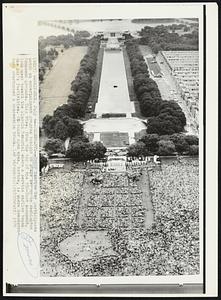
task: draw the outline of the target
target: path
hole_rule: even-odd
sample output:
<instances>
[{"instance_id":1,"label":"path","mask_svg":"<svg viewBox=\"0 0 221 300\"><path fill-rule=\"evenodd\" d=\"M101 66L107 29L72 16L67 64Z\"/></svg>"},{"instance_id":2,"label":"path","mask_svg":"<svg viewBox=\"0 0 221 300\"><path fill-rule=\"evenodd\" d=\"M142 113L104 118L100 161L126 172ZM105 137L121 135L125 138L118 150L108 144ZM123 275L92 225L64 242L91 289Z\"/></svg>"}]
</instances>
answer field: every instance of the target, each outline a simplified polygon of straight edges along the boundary
<instances>
[{"instance_id":1,"label":"path","mask_svg":"<svg viewBox=\"0 0 221 300\"><path fill-rule=\"evenodd\" d=\"M152 203L150 189L150 183L149 176L147 168L143 168L142 171L142 175L140 180L138 184L142 192L143 206L144 206L146 210L145 217L145 228L151 228L152 224L154 220L154 217Z\"/></svg>"},{"instance_id":2,"label":"path","mask_svg":"<svg viewBox=\"0 0 221 300\"><path fill-rule=\"evenodd\" d=\"M85 217L85 213L87 209L87 204L89 199L91 195L91 188L94 186L89 182L89 178L87 178L85 172L84 174L83 183L83 187L82 192L79 203L78 215L77 216L77 224L79 228L83 230L87 228L83 228L84 221Z\"/></svg>"}]
</instances>

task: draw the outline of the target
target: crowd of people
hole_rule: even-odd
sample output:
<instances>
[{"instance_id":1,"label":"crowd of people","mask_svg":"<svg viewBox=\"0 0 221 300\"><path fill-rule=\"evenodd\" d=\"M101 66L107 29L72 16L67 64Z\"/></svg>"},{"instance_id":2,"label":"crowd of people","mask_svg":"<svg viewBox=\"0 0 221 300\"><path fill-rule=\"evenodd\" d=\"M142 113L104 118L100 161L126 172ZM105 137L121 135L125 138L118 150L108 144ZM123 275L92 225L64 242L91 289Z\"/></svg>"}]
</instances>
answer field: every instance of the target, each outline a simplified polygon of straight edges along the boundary
<instances>
[{"instance_id":1,"label":"crowd of people","mask_svg":"<svg viewBox=\"0 0 221 300\"><path fill-rule=\"evenodd\" d=\"M142 276L147 275L194 275L199 274L200 266L199 243L199 167L197 159L183 159L165 162L162 165L162 170L156 168L149 172L152 197L152 201L154 209L154 223L151 229L144 230L142 226L138 229L129 231L114 229L109 232L114 250L120 255L116 258L117 264L113 263L113 259L109 260L101 259L96 262L96 268L91 267L87 274L95 276L121 276L138 275Z\"/></svg>"},{"instance_id":2,"label":"crowd of people","mask_svg":"<svg viewBox=\"0 0 221 300\"><path fill-rule=\"evenodd\" d=\"M132 176L137 176L137 172L131 173L108 173L110 172L102 173L99 169L95 172L90 172L85 180L87 186L84 192L87 193L86 189L90 190L90 194L87 201L87 205L85 209L84 227L90 230L110 229L114 227L121 228L125 228L129 229L135 226L139 227L142 222L134 222L134 219L138 218L142 218L146 217L141 212L143 208L142 203L142 192L138 189L137 182L138 178L134 181ZM99 179L100 184L95 184L90 178L90 176ZM91 190L91 183L93 184Z\"/></svg>"},{"instance_id":3,"label":"crowd of people","mask_svg":"<svg viewBox=\"0 0 221 300\"><path fill-rule=\"evenodd\" d=\"M85 170L74 172L55 172L41 178L41 267L43 276L108 276L163 275L194 275L199 273L199 173L199 164L197 159L182 159L163 162L161 169L153 168L149 170L149 175L154 215L154 222L149 230L144 228L144 221L145 209L142 203L142 193L138 186L133 186L125 174L115 174L107 173L103 174L103 184L96 186L90 183L92 187L87 205L84 212L86 230L107 230L111 241L112 247L117 255L106 257L97 257L89 260L74 262L60 252L59 243L69 236L82 229L78 227L77 214L82 193L85 181ZM96 176L100 174L102 170L96 170ZM120 183L115 187L116 182Z\"/></svg>"},{"instance_id":4,"label":"crowd of people","mask_svg":"<svg viewBox=\"0 0 221 300\"><path fill-rule=\"evenodd\" d=\"M79 200L81 196L83 187L83 172L72 172L67 170L51 171L47 175L40 178L40 220L41 242L41 269L44 274L51 274L53 275L57 269L57 261L60 257L59 244L62 240L75 233L77 227L77 219L79 207Z\"/></svg>"}]
</instances>

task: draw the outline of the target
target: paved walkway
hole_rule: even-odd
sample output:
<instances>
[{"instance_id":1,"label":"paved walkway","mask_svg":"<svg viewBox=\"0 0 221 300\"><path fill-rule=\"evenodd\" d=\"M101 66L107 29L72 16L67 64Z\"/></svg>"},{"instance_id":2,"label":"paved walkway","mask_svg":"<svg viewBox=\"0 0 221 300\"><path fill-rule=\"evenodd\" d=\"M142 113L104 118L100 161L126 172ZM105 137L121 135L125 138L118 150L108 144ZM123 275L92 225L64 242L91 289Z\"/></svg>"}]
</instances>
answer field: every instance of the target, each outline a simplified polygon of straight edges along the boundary
<instances>
[{"instance_id":1,"label":"paved walkway","mask_svg":"<svg viewBox=\"0 0 221 300\"><path fill-rule=\"evenodd\" d=\"M152 204L150 188L150 183L149 176L147 168L143 168L142 173L141 179L139 184L142 192L143 206L144 206L146 210L145 217L145 228L151 228L152 224L154 220L154 217Z\"/></svg>"}]
</instances>

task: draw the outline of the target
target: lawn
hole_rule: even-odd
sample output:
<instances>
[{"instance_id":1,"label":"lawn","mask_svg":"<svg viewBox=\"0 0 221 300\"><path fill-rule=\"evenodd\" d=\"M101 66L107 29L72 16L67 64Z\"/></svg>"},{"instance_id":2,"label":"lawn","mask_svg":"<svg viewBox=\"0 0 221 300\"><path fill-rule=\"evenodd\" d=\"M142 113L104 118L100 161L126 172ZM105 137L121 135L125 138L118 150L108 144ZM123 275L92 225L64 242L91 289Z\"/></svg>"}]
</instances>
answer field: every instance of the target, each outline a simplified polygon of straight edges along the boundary
<instances>
[{"instance_id":1,"label":"lawn","mask_svg":"<svg viewBox=\"0 0 221 300\"><path fill-rule=\"evenodd\" d=\"M118 132L102 132L100 135L100 139L105 146L108 147L125 147L129 145L129 137L128 133Z\"/></svg>"},{"instance_id":2,"label":"lawn","mask_svg":"<svg viewBox=\"0 0 221 300\"><path fill-rule=\"evenodd\" d=\"M101 47L98 54L96 70L94 75L93 78L92 85L92 89L90 97L88 103L88 105L92 105L92 111L94 111L96 103L97 103L99 90L102 67L104 51L103 47L102 49Z\"/></svg>"},{"instance_id":3,"label":"lawn","mask_svg":"<svg viewBox=\"0 0 221 300\"><path fill-rule=\"evenodd\" d=\"M61 54L59 56L54 66L48 74L44 80L40 87L41 92L40 97L40 108L39 106L40 114L40 126L45 115L52 115L54 110L59 106L67 102L67 98L70 93L71 82L74 80L79 68L81 60L87 51L87 47L74 47L66 50Z\"/></svg>"}]
</instances>

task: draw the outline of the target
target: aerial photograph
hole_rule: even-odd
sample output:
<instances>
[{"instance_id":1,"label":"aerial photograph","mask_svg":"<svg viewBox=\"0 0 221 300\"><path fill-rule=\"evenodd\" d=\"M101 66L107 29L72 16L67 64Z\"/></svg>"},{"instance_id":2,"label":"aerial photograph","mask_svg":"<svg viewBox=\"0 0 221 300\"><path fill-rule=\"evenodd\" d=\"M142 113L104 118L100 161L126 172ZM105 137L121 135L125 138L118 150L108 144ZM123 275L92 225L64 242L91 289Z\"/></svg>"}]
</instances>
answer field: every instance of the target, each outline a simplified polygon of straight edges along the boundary
<instances>
[{"instance_id":1,"label":"aerial photograph","mask_svg":"<svg viewBox=\"0 0 221 300\"><path fill-rule=\"evenodd\" d=\"M142 276L200 275L200 237L199 152L199 18L141 18L139 19L104 19L38 20L39 94L40 227L40 272L42 277Z\"/></svg>"}]
</instances>

